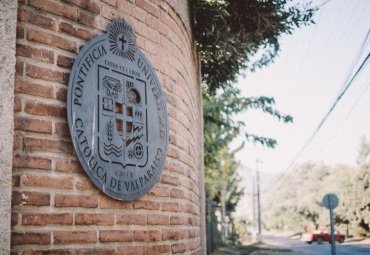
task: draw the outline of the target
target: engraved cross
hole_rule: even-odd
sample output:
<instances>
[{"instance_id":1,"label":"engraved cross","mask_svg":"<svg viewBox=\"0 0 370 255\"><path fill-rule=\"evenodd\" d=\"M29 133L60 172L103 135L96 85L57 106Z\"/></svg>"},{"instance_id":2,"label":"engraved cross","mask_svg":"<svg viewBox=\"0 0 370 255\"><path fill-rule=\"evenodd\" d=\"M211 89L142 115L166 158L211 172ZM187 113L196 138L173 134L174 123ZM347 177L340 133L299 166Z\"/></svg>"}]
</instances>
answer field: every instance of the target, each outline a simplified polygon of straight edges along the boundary
<instances>
[{"instance_id":1,"label":"engraved cross","mask_svg":"<svg viewBox=\"0 0 370 255\"><path fill-rule=\"evenodd\" d=\"M121 35L120 33L118 41L119 40L122 44L122 48L120 48L124 51L125 50L125 46L128 42L125 38L125 37L122 33Z\"/></svg>"}]
</instances>

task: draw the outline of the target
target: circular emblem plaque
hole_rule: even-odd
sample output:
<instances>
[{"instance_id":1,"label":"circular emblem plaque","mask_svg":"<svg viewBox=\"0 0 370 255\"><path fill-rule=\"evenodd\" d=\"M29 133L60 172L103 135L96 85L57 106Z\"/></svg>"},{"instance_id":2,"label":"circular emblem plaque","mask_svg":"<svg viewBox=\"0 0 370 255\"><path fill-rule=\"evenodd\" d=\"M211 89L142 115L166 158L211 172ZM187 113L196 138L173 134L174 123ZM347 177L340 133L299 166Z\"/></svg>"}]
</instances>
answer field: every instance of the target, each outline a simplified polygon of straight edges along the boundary
<instances>
[{"instance_id":1,"label":"circular emblem plaque","mask_svg":"<svg viewBox=\"0 0 370 255\"><path fill-rule=\"evenodd\" d=\"M112 21L109 25L107 33L96 37L86 44L77 57L74 63L69 81L67 105L69 127L76 153L86 173L94 184L107 195L120 200L133 200L143 195L152 188L160 176L164 165L167 152L168 136L168 125L166 105L161 87L158 79L150 64L141 51L137 48L135 35L130 25L121 19Z\"/></svg>"}]
</instances>

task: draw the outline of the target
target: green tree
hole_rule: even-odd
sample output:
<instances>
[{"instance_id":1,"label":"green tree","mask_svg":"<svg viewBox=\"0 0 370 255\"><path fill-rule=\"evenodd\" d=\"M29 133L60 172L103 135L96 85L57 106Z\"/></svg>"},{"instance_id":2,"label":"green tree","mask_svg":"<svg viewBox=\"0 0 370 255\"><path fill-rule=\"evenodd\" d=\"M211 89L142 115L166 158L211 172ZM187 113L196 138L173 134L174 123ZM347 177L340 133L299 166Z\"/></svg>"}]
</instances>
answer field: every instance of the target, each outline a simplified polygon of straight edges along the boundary
<instances>
[{"instance_id":1,"label":"green tree","mask_svg":"<svg viewBox=\"0 0 370 255\"><path fill-rule=\"evenodd\" d=\"M204 159L206 176L211 176L213 171L218 167L218 157L219 152L230 144L238 135L242 133L248 141L256 142L268 147L274 147L276 144L276 140L248 133L245 128L245 123L241 121L235 121L235 117L240 113L249 109L257 109L269 114L281 121L288 123L293 121L291 115L286 115L273 108L275 102L273 98L265 97L252 97L246 98L241 96L239 90L234 88L229 87L224 89L223 93L212 95L204 92L203 99L204 136L205 155Z\"/></svg>"},{"instance_id":2,"label":"green tree","mask_svg":"<svg viewBox=\"0 0 370 255\"><path fill-rule=\"evenodd\" d=\"M348 212L352 212L352 208L351 199L353 191L353 181L356 173L354 168L343 165L330 166L314 163L307 163L296 168L284 178L280 186L269 196L269 201L275 201L279 199L280 203L271 203L274 205L268 209L269 211L267 217L266 225L274 229L284 230L284 226L288 226L288 230L302 232L306 226L310 226L311 230L316 229L320 226L325 226L329 225L329 215L328 210L324 209L321 203L323 196L327 193L335 193L339 198L339 206L335 209L336 223L343 232L346 226L350 219Z\"/></svg>"},{"instance_id":3,"label":"green tree","mask_svg":"<svg viewBox=\"0 0 370 255\"><path fill-rule=\"evenodd\" d=\"M224 241L227 233L226 228L227 222L231 222L231 225L234 225L233 221L232 214L235 210L236 206L244 192L240 187L239 182L240 182L240 178L237 173L239 165L235 160L234 156L235 150L234 152L230 152L227 147L225 147L219 151L218 159L218 168L213 171L210 176L206 176L206 186L209 187L209 191L212 197L216 198L219 202L221 207L221 215L222 237Z\"/></svg>"},{"instance_id":4,"label":"green tree","mask_svg":"<svg viewBox=\"0 0 370 255\"><path fill-rule=\"evenodd\" d=\"M292 5L290 1L280 0L190 0L194 35L201 62L201 73L204 90L203 96L204 110L204 137L205 155L204 159L205 169L206 191L207 196L215 199L221 196L223 200L227 197L224 211L233 212L242 192L237 188L239 181L236 175L222 175L226 171L223 164L225 157L233 163L227 166L232 169L236 167L233 153L227 152L229 144L239 135L243 134L246 141L256 142L272 148L277 144L275 140L246 132L244 122L235 121L234 117L241 112L252 108L261 110L284 122L291 122L293 117L281 113L274 108L274 99L267 97L242 97L239 90L232 86L241 73L248 70L252 71L273 61L279 50L279 37L283 34L290 34L295 28L312 23L312 17L315 9L308 6ZM221 195L220 190L226 186L228 190ZM218 179L222 176L222 180Z\"/></svg>"},{"instance_id":5,"label":"green tree","mask_svg":"<svg viewBox=\"0 0 370 255\"><path fill-rule=\"evenodd\" d=\"M297 27L308 25L313 23L312 17L316 9L311 7L309 4L303 5L298 0L296 5L293 1L281 0L191 0L190 5L192 10L194 33L195 38L201 59L201 64L202 78L210 92L215 92L217 88L224 88L228 86L232 86L240 73L249 70L262 67L272 62L279 52L279 39L282 34L291 34Z\"/></svg>"},{"instance_id":6,"label":"green tree","mask_svg":"<svg viewBox=\"0 0 370 255\"><path fill-rule=\"evenodd\" d=\"M365 136L361 138L360 146L358 154L358 159L359 169L355 181L356 183L354 196L352 198L352 215L351 219L352 223L356 224L360 233L364 235L370 235L370 145Z\"/></svg>"},{"instance_id":7,"label":"green tree","mask_svg":"<svg viewBox=\"0 0 370 255\"><path fill-rule=\"evenodd\" d=\"M360 165L366 164L367 160L368 161L370 154L370 145L369 141L368 141L366 136L362 136L361 138L359 152L358 150L357 164Z\"/></svg>"}]
</instances>

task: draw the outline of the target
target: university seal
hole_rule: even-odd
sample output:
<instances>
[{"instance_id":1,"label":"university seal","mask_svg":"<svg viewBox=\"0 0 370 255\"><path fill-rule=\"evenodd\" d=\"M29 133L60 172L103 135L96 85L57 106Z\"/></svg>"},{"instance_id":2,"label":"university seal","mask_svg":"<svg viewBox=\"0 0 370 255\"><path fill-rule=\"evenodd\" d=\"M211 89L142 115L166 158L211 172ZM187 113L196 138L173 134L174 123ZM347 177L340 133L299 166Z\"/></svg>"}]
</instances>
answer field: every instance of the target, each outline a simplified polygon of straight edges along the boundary
<instances>
[{"instance_id":1,"label":"university seal","mask_svg":"<svg viewBox=\"0 0 370 255\"><path fill-rule=\"evenodd\" d=\"M116 199L123 200L133 200L143 195L151 189L159 178L164 165L167 152L168 138L168 125L166 105L160 83L153 69L147 59L136 45L136 38L132 27L122 19L112 21L108 26L107 33L96 37L87 43L75 59L69 82L67 103L68 119L69 128L76 153L84 170L94 184L104 193Z\"/></svg>"}]
</instances>

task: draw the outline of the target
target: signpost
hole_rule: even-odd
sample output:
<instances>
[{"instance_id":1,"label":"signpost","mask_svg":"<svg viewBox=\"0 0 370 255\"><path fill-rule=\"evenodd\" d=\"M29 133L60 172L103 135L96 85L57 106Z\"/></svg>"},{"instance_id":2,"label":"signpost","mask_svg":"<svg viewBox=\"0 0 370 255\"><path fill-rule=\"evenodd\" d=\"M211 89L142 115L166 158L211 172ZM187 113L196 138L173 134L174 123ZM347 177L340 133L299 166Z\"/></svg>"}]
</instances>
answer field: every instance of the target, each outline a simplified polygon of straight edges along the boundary
<instances>
[{"instance_id":1,"label":"signpost","mask_svg":"<svg viewBox=\"0 0 370 255\"><path fill-rule=\"evenodd\" d=\"M329 193L324 196L322 200L322 204L323 204L325 208L329 209L330 215L330 222L331 240L331 253L332 255L336 255L335 241L334 224L333 209L337 207L339 202L338 198L335 194Z\"/></svg>"}]
</instances>

